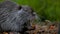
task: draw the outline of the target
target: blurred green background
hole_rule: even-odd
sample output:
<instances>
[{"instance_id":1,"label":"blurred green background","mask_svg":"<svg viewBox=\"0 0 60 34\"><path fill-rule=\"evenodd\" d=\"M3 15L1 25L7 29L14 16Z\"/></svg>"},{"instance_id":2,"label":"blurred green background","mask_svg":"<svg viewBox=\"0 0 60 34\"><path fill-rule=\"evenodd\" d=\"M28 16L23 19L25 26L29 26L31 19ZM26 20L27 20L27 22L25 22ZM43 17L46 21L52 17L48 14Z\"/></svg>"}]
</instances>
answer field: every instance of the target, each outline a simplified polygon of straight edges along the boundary
<instances>
[{"instance_id":1,"label":"blurred green background","mask_svg":"<svg viewBox=\"0 0 60 34\"><path fill-rule=\"evenodd\" d=\"M10 0L14 2L15 2L20 5L28 5L32 7L36 12L40 18L45 17L45 19L52 20L50 21L60 20L60 0ZM4 0L0 0L0 2L2 1Z\"/></svg>"}]
</instances>

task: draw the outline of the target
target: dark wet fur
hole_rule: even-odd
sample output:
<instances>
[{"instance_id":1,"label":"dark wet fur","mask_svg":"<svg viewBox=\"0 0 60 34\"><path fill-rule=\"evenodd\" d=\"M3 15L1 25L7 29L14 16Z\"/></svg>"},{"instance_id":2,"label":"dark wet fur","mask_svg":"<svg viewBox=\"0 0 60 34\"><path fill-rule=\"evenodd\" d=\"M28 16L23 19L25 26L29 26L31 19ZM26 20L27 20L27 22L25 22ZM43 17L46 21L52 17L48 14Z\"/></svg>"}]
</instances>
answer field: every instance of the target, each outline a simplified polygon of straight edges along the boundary
<instances>
[{"instance_id":1,"label":"dark wet fur","mask_svg":"<svg viewBox=\"0 0 60 34\"><path fill-rule=\"evenodd\" d=\"M29 7L28 6L26 7L26 6L18 6L18 5L12 2L8 1L0 3L0 32L8 31L7 32L21 32L22 33L22 32L25 32L27 29L28 26L30 26L30 19L31 21L34 21L32 20L32 17L36 16L33 13L32 9ZM27 9L25 10L25 9ZM22 10L23 9L23 10ZM20 11L21 11L21 12ZM19 12L20 12L20 13Z\"/></svg>"}]
</instances>

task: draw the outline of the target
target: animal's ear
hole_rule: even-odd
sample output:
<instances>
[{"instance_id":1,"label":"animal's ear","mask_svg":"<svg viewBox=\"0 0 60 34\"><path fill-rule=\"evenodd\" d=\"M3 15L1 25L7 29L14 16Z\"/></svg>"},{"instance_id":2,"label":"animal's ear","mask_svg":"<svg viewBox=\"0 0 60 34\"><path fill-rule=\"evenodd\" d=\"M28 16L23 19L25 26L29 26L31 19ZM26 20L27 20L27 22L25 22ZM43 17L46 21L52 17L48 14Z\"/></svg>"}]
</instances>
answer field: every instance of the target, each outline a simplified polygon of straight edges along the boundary
<instances>
[{"instance_id":1,"label":"animal's ear","mask_svg":"<svg viewBox=\"0 0 60 34\"><path fill-rule=\"evenodd\" d=\"M19 10L23 7L21 6L19 6L18 9Z\"/></svg>"}]
</instances>

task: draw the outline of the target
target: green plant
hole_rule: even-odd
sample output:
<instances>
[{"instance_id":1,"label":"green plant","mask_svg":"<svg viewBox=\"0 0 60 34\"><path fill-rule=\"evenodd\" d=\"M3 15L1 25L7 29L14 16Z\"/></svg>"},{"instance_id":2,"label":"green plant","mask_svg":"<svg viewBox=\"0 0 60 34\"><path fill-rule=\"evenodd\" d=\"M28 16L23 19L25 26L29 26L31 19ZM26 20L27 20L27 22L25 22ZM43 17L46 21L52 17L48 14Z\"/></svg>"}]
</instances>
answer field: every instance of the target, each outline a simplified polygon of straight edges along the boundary
<instances>
[{"instance_id":1,"label":"green plant","mask_svg":"<svg viewBox=\"0 0 60 34\"><path fill-rule=\"evenodd\" d=\"M39 16L40 18L42 16L49 20L53 21L58 20L60 20L60 0L13 0L11 1L15 2L20 5L28 5L32 7L36 12ZM0 0L1 1L3 0Z\"/></svg>"}]
</instances>

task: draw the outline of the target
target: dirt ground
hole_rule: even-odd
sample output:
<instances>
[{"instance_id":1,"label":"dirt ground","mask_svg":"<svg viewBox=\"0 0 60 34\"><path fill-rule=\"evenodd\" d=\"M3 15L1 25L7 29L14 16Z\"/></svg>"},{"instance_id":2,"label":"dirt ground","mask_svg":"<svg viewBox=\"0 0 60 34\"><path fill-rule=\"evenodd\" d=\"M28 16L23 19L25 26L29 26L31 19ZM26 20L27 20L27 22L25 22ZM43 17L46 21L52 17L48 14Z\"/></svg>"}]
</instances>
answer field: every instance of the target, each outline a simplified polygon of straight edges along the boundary
<instances>
[{"instance_id":1,"label":"dirt ground","mask_svg":"<svg viewBox=\"0 0 60 34\"><path fill-rule=\"evenodd\" d=\"M57 34L58 32L58 22L56 22L56 21L52 23L52 22L48 20L44 22L43 22L40 24L34 24L33 22L32 27L32 29L25 32L28 32L24 34ZM19 34L21 33L16 33L10 32L9 34ZM3 32L3 34L8 34L7 32Z\"/></svg>"}]
</instances>

